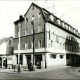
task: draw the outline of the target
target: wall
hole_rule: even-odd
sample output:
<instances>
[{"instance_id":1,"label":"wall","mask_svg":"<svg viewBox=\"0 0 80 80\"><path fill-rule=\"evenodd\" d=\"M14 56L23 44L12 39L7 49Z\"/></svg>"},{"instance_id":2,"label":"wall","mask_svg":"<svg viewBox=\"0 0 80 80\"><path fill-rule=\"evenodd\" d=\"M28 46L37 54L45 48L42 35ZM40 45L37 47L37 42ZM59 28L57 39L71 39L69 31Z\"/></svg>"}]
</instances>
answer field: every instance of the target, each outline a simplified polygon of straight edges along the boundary
<instances>
[{"instance_id":1,"label":"wall","mask_svg":"<svg viewBox=\"0 0 80 80\"><path fill-rule=\"evenodd\" d=\"M21 39L21 50L25 50L25 42L28 42L28 49L31 49L31 41L33 40L33 36L31 35L23 37ZM38 40L40 40L41 38L42 42L42 49L44 46L44 33L39 33L41 34L35 34L35 48L38 48ZM14 50L18 50L18 38L15 38L14 41Z\"/></svg>"},{"instance_id":2,"label":"wall","mask_svg":"<svg viewBox=\"0 0 80 80\"><path fill-rule=\"evenodd\" d=\"M56 54L56 58L52 58L50 57L51 53L47 53L46 56L46 60L48 68L50 66L60 65L58 66L65 65L66 65L66 56L65 53L63 59L60 58L60 55L63 55L58 53ZM54 54L55 54L55 53L54 52Z\"/></svg>"}]
</instances>

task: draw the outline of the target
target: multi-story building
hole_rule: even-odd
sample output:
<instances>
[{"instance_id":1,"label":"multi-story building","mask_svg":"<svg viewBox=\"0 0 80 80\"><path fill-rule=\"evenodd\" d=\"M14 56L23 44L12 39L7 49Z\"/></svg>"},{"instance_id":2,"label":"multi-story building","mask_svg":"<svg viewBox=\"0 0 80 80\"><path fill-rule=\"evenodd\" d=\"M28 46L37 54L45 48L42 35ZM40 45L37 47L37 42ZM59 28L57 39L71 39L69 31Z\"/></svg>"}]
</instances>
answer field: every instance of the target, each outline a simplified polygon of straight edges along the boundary
<instances>
[{"instance_id":1,"label":"multi-story building","mask_svg":"<svg viewBox=\"0 0 80 80\"><path fill-rule=\"evenodd\" d=\"M29 60L33 63L33 27L34 26L34 62L36 66L40 66L45 68L48 67L56 65L66 65L64 66L71 65L79 65L80 67L79 59L80 61L80 33L74 28L69 24L57 17L52 13L51 13L45 9L40 7L34 3L33 2L27 11L24 15L25 16L20 16L19 20L18 20L14 22L15 26L15 30L14 45L14 61L16 65L18 62L18 57L19 49L18 51L19 32L19 26L20 28L20 63L23 65L27 65L27 64ZM34 25L33 25L32 24L32 20L34 23Z\"/></svg>"}]
</instances>

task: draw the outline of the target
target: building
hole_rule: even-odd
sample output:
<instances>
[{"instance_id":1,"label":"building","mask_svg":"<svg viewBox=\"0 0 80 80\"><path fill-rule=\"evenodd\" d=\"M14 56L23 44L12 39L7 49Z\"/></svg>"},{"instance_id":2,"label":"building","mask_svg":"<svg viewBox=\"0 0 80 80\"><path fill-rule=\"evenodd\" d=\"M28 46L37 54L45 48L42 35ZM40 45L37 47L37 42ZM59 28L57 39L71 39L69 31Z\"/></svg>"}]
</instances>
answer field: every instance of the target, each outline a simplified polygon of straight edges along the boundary
<instances>
[{"instance_id":1,"label":"building","mask_svg":"<svg viewBox=\"0 0 80 80\"><path fill-rule=\"evenodd\" d=\"M32 3L27 11L24 15L25 16L20 16L19 20L18 20L14 22L15 26L15 30L14 45L14 60L15 64L18 64L18 55L19 51L18 49L19 43L18 45L19 37L19 26L20 28L20 64L27 66L29 60L30 61L33 63L33 57L34 59L34 63L37 68L48 68L48 67L57 65L60 66L62 65L67 66L80 66L80 62L79 64L80 58L80 33L74 28L69 24L59 18L52 13L51 13L45 9L40 7L37 5L33 3ZM34 56L33 53L33 26L34 28ZM34 25L32 23L33 21Z\"/></svg>"},{"instance_id":2,"label":"building","mask_svg":"<svg viewBox=\"0 0 80 80\"><path fill-rule=\"evenodd\" d=\"M9 37L1 39L0 40L0 68L11 68L12 67L12 63L13 49L13 37Z\"/></svg>"}]
</instances>

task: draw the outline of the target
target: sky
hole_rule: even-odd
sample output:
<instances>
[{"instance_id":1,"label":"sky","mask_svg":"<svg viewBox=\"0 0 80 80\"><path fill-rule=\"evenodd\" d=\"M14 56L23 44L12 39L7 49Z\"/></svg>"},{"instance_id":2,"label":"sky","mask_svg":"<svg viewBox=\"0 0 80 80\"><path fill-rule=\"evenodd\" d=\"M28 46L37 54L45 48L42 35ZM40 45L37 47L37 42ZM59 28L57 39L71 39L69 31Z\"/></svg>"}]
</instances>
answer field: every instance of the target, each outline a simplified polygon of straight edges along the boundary
<instances>
[{"instance_id":1,"label":"sky","mask_svg":"<svg viewBox=\"0 0 80 80\"><path fill-rule=\"evenodd\" d=\"M32 2L33 2L38 5L45 8L50 11L54 13L55 15L71 25L79 31L80 34L80 1L78 0L43 0L45 1L39 0L31 0L33 1L29 0L31 1L25 0L16 0L18 1L14 0L6 0L8 1L2 0L4 1L0 1L0 39L4 37L8 37L13 36L14 38L14 22L19 19L19 15L24 15L28 9Z\"/></svg>"}]
</instances>

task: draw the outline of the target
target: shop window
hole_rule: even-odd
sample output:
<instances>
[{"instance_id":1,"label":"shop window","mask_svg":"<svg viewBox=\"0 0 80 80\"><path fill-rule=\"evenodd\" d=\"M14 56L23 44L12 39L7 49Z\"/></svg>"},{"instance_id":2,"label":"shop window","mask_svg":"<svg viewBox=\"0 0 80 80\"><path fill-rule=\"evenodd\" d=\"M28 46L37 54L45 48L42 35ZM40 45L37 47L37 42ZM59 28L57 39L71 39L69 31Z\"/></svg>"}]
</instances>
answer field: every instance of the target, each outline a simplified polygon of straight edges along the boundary
<instances>
[{"instance_id":1,"label":"shop window","mask_svg":"<svg viewBox=\"0 0 80 80\"><path fill-rule=\"evenodd\" d=\"M63 55L60 55L60 58L63 59Z\"/></svg>"},{"instance_id":2,"label":"shop window","mask_svg":"<svg viewBox=\"0 0 80 80\"><path fill-rule=\"evenodd\" d=\"M56 54L50 54L50 57L56 59Z\"/></svg>"},{"instance_id":3,"label":"shop window","mask_svg":"<svg viewBox=\"0 0 80 80\"><path fill-rule=\"evenodd\" d=\"M66 55L66 58L69 59L70 57L70 55Z\"/></svg>"}]
</instances>

